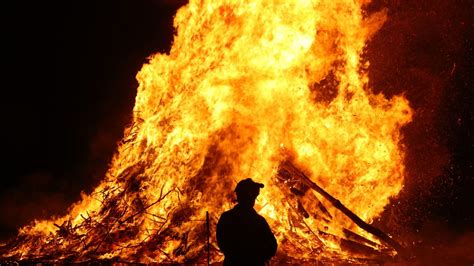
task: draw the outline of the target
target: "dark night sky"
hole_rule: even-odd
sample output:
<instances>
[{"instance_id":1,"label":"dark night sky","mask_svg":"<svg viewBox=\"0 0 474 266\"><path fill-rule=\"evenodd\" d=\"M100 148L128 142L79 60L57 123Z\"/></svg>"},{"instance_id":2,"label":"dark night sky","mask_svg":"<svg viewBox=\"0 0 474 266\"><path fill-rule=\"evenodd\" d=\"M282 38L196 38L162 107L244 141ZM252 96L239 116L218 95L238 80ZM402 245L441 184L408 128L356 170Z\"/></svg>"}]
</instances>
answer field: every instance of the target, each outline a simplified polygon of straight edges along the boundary
<instances>
[{"instance_id":1,"label":"dark night sky","mask_svg":"<svg viewBox=\"0 0 474 266\"><path fill-rule=\"evenodd\" d=\"M173 32L172 23L173 14L183 1L122 0L118 1L66 1L54 4L18 2L7 12L6 34L2 42L7 44L4 54L2 82L2 122L3 156L0 192L0 237L14 234L17 227L37 217L47 217L52 214L64 213L69 205L79 199L81 190L90 191L103 176L117 143L121 139L123 130L130 120L137 84L135 76L148 56L157 52L166 52L170 47Z\"/></svg>"},{"instance_id":2,"label":"dark night sky","mask_svg":"<svg viewBox=\"0 0 474 266\"><path fill-rule=\"evenodd\" d=\"M0 183L0 239L14 235L17 228L36 218L44 218L54 214L63 214L71 203L79 199L80 191L90 191L102 178L124 128L130 120L137 84L135 76L147 57L156 52L167 52L172 40L172 16L183 1L135 0L112 1L64 1L60 4L43 5L20 2L7 9L3 28L5 33L2 39L3 47L2 94L1 100L3 161ZM473 76L474 48L473 31L473 7L470 1L456 1L455 5L439 1L429 0L422 3L399 3L416 1L379 1L371 7L388 6L390 19L368 47L366 55L371 62L371 84L387 95L405 93L417 113L414 124L405 129L405 144L409 151L407 162L409 176L406 190L401 196L402 210L387 210L409 227L420 228L429 220L438 220L460 232L472 231L474 227L472 218L474 197L473 171L474 145L472 124L474 115Z\"/></svg>"}]
</instances>

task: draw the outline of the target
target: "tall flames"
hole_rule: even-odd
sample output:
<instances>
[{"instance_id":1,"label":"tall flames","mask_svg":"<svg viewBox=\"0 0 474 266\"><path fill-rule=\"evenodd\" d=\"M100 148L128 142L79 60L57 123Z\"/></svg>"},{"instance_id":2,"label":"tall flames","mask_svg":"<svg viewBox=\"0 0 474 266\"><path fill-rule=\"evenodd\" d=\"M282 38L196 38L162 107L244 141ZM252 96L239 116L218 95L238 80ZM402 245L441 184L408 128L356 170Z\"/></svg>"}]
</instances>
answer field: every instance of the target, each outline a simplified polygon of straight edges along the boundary
<instances>
[{"instance_id":1,"label":"tall flames","mask_svg":"<svg viewBox=\"0 0 474 266\"><path fill-rule=\"evenodd\" d=\"M297 199L276 175L280 164L288 160L365 221L369 222L380 214L391 198L397 195L402 188L404 179L404 152L400 142L400 128L411 120L412 112L406 99L400 95L391 99L372 93L368 85L368 62L360 58L366 43L387 18L384 11L366 15L363 8L367 1L339 0L269 0L253 1L231 0L192 0L177 12L174 23L177 33L169 54L154 54L138 74L139 85L132 124L127 130L104 180L90 195L83 195L82 200L71 207L68 215L34 223L21 229L16 244L3 256L24 259L46 257L57 260L115 259L144 262L182 262L203 260L207 238L204 219L208 210L211 218L211 255L213 262L222 259L214 243L213 228L220 214L232 206L233 188L240 179L250 177L266 185L257 201L256 208L267 219L279 242L278 256L301 260L338 258L349 259L355 255L341 247L344 231L349 230L372 241L375 250L388 248L361 230L311 189Z\"/></svg>"}]
</instances>

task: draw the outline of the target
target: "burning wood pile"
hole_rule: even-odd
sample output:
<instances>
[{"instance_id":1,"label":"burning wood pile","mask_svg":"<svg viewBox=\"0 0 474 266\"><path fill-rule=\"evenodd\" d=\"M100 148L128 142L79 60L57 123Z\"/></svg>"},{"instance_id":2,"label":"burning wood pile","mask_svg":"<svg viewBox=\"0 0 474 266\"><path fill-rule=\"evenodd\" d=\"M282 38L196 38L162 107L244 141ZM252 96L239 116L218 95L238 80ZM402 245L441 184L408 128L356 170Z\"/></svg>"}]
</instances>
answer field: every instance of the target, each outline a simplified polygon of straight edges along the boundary
<instances>
[{"instance_id":1,"label":"burning wood pile","mask_svg":"<svg viewBox=\"0 0 474 266\"><path fill-rule=\"evenodd\" d=\"M324 228L323 224L327 226L333 218L323 203L314 194L306 193L310 188L320 195L335 208L340 211L359 227L383 242L387 246L385 247L351 231L351 230L344 228L342 230L344 237L330 236L337 238L343 247L350 250L354 253L359 253L369 257L379 257L390 256L395 251L402 256L407 254L401 245L386 234L380 230L366 223L359 217L346 207L338 200L332 196L306 176L306 175L295 167L291 162L285 161L280 165L277 176L280 182L284 183L292 194L297 196L289 201L297 201L292 206L297 206L296 209L304 218L309 218L310 215L303 205L302 201L311 202L313 206L317 205L316 211L312 211L312 215L319 219L320 224L319 228ZM322 238L331 234L320 230L318 233ZM308 195L309 199L302 199Z\"/></svg>"},{"instance_id":2,"label":"burning wood pile","mask_svg":"<svg viewBox=\"0 0 474 266\"><path fill-rule=\"evenodd\" d=\"M6 261L19 261L35 263L48 262L76 262L97 261L128 262L141 261L144 256L152 259L160 255L156 252L166 256L165 263L177 263L176 256L185 256L184 262L205 263L208 255L219 259L222 255L214 243L206 249L210 237L209 223L216 224L217 214L211 220L197 220L193 229L197 237L190 242L188 238L190 232L182 233L173 229L188 218L182 215L193 210L184 208L166 217L159 217L147 211L154 205L158 204L172 193L183 193L176 187L165 192L162 190L156 200L147 205L137 200L135 206L128 205L122 199L137 191L137 184L133 184L135 178L129 178L130 182L125 189L111 196L106 190L100 192L101 211L95 215L81 215L83 221L74 227L70 219L59 225L55 223L56 230L48 236L41 235L21 234L1 248L4 253L27 244L30 251L26 259L17 255L5 257ZM289 161L285 161L280 164L276 177L276 184L284 194L288 204L291 208L291 226L311 233L317 247L313 251L314 258L306 258L305 262L326 261L336 261L368 262L392 260L396 254L403 254L404 250L397 242L378 229L366 223L341 203L312 181ZM361 228L375 236L380 242L375 242L346 228L341 228L342 235L325 232L332 223L333 217L323 202L328 203L340 211ZM158 233L133 245L120 245L124 240L136 237L140 229L134 222L135 217L147 215L159 218L159 222L155 222L160 228ZM122 252L133 251L137 256L126 259L101 257L111 250L118 250ZM166 251L167 241L178 241L178 247L170 254ZM339 243L341 250L330 252L327 243ZM310 216L318 222L318 226L314 229L305 222ZM293 258L280 256L279 261L294 262ZM323 197L320 201L314 193L307 192L312 190ZM341 251L349 253L350 257L341 257ZM131 175L137 174L132 170L125 173Z\"/></svg>"},{"instance_id":3,"label":"burning wood pile","mask_svg":"<svg viewBox=\"0 0 474 266\"><path fill-rule=\"evenodd\" d=\"M403 252L403 248L388 235L369 224L401 190L404 178L404 151L400 144L400 128L411 120L411 110L406 99L398 96L390 99L372 93L368 85L367 69L369 64L360 57L366 43L383 23L386 16L384 11L368 14L363 10L368 1L325 0L321 1L193 1L179 10L175 18L177 32L170 54L155 54L137 76L140 83L134 109L133 125L128 128L104 180L90 195L83 195L82 200L71 207L67 215L33 223L21 229L17 238L1 246L1 259L6 260L41 262L78 262L96 260L108 260L116 262L202 263L222 261L222 256L215 243L215 225L220 214L232 206L232 190L238 180L248 177L267 184L256 204L257 210L266 218L279 242L277 262L345 261L352 262L388 260ZM206 211L210 214L206 223Z\"/></svg>"}]
</instances>

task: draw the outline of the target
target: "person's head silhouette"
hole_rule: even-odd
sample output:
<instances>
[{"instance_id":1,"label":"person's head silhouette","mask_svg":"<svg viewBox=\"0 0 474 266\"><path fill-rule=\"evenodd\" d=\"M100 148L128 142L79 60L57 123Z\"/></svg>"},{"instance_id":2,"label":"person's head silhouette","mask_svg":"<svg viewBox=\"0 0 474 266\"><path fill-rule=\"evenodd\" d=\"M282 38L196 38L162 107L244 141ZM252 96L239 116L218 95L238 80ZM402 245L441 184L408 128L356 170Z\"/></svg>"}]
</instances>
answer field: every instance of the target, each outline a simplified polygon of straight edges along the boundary
<instances>
[{"instance_id":1,"label":"person's head silhouette","mask_svg":"<svg viewBox=\"0 0 474 266\"><path fill-rule=\"evenodd\" d=\"M254 182L251 178L246 178L248 179L241 180L237 185L235 189L235 191L237 195L237 200L239 204L246 206L253 207L254 204L256 199L259 194L260 188L262 188L265 186L263 184Z\"/></svg>"}]
</instances>

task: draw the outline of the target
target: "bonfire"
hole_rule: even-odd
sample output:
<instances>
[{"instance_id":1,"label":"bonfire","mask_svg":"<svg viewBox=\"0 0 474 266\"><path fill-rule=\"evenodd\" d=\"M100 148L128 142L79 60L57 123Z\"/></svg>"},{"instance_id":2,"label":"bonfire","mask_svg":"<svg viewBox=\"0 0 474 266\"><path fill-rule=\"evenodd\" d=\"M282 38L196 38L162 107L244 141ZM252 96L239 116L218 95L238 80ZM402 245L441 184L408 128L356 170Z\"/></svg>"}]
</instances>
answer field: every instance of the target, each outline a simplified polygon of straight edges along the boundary
<instances>
[{"instance_id":1,"label":"bonfire","mask_svg":"<svg viewBox=\"0 0 474 266\"><path fill-rule=\"evenodd\" d=\"M95 189L70 208L67 215L39 221L20 229L18 236L1 247L1 260L40 262L76 262L99 261L147 263L217 263L224 259L215 242L215 225L221 213L231 208L234 198L233 189L238 181L248 177L265 184L255 207L268 221L279 243L277 254L272 263L357 262L372 262L392 260L404 254L403 245L388 234L370 225L404 186L404 149L401 143L401 128L411 121L412 113L407 100L401 95L389 99L380 94L374 94L368 84L369 62L362 56L365 46L386 20L386 11L368 13L363 10L369 1L329 0L260 1L216 0L193 0L179 9L174 19L176 34L169 54L153 54L137 75L139 85L131 122L103 180Z\"/></svg>"}]
</instances>

